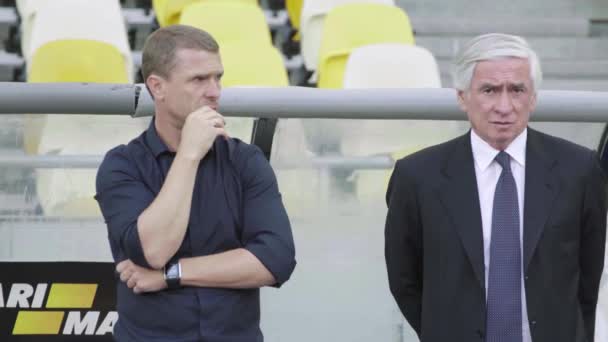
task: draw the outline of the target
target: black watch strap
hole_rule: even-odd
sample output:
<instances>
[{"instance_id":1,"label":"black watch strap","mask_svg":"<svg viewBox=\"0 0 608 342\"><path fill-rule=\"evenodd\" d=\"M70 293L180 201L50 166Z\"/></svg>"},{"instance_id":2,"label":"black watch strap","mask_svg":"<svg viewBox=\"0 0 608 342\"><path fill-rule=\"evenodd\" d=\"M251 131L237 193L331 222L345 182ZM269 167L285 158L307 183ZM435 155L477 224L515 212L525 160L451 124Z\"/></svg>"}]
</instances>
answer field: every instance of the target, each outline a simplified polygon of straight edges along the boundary
<instances>
[{"instance_id":1,"label":"black watch strap","mask_svg":"<svg viewBox=\"0 0 608 342\"><path fill-rule=\"evenodd\" d=\"M176 289L181 287L180 281L182 276L181 267L179 261L167 264L164 269L164 278L167 284L168 289Z\"/></svg>"}]
</instances>

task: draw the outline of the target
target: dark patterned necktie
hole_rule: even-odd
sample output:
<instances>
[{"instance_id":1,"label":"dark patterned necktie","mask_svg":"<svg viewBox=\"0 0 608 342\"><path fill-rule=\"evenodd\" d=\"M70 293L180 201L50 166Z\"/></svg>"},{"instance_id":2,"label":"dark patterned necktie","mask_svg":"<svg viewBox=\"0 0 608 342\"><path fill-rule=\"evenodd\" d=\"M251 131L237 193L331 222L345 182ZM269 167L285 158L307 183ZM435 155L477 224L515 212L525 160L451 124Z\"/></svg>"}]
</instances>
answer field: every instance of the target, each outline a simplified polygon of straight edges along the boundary
<instances>
[{"instance_id":1,"label":"dark patterned necktie","mask_svg":"<svg viewBox=\"0 0 608 342\"><path fill-rule=\"evenodd\" d=\"M487 327L486 342L522 342L521 272L520 232L518 199L516 185L510 166L510 156L502 150L495 159L502 167L502 171L496 186L493 205L492 218L492 227L490 249L490 262L488 282L487 315Z\"/></svg>"}]
</instances>

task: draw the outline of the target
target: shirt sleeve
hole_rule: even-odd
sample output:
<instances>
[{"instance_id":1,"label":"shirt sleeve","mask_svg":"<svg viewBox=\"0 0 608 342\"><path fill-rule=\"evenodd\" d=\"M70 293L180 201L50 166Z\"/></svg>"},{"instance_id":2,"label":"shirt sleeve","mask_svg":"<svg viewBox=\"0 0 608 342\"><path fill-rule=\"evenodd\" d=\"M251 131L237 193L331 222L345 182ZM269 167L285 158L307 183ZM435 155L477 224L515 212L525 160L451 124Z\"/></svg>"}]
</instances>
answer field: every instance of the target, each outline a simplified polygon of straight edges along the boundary
<instances>
[{"instance_id":1,"label":"shirt sleeve","mask_svg":"<svg viewBox=\"0 0 608 342\"><path fill-rule=\"evenodd\" d=\"M244 248L251 252L274 275L276 282L275 287L280 287L291 276L296 264L294 243L290 223L279 192L275 175L270 165L257 146L255 152L248 157L241 173L243 189L243 228L242 237Z\"/></svg>"},{"instance_id":2,"label":"shirt sleeve","mask_svg":"<svg viewBox=\"0 0 608 342\"><path fill-rule=\"evenodd\" d=\"M137 228L137 220L140 214L148 207L155 197L154 193L139 179L136 164L127 157L123 146L109 151L98 170L96 181L96 194L95 198L98 202L107 226L110 242L116 263L128 258L136 264L143 267L151 268L145 258Z\"/></svg>"}]
</instances>

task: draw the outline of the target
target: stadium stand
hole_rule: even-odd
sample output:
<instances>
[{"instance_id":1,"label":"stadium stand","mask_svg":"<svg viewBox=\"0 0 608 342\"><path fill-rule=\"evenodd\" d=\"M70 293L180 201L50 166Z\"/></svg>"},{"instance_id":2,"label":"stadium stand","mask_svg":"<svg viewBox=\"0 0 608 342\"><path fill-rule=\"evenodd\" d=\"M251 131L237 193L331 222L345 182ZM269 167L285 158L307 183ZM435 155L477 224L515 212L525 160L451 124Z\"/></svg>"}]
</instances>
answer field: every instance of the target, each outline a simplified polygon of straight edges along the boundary
<instances>
[{"instance_id":1,"label":"stadium stand","mask_svg":"<svg viewBox=\"0 0 608 342\"><path fill-rule=\"evenodd\" d=\"M22 47L28 65L27 82L74 82L129 83L133 82L133 65L122 15L118 1L111 1L87 3L76 0L58 0L52 3L43 1L37 2L29 0L27 4L21 3L23 9L27 9L29 14L27 29L30 33L27 46ZM27 153L34 154L72 155L103 154L110 148L142 131L142 121L124 117L95 117L87 115L29 115L24 125L24 147ZM75 216L99 216L99 209L93 198L95 170L76 170L54 169L36 171L36 187L40 204L45 215L70 217ZM64 8L70 8L73 12L68 14Z\"/></svg>"},{"instance_id":2,"label":"stadium stand","mask_svg":"<svg viewBox=\"0 0 608 342\"><path fill-rule=\"evenodd\" d=\"M350 52L355 48L369 44L388 42L414 44L413 32L407 15L401 8L389 5L369 3L354 3L336 7L327 14L321 37L321 45L319 51L319 58L318 71L319 75L318 88L341 88L343 83L344 68ZM360 25L364 22L368 25Z\"/></svg>"}]
</instances>

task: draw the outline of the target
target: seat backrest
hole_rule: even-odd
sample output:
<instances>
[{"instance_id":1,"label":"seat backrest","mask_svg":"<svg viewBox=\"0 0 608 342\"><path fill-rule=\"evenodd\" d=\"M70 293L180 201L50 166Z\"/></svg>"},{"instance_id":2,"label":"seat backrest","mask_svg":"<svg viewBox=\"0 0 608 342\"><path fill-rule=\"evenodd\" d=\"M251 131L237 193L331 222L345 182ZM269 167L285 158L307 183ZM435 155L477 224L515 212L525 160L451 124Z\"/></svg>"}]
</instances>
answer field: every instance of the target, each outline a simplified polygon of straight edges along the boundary
<instances>
[{"instance_id":1,"label":"seat backrest","mask_svg":"<svg viewBox=\"0 0 608 342\"><path fill-rule=\"evenodd\" d=\"M190 25L204 30L210 33L218 42L220 46L237 42L248 42L252 44L268 45L272 45L270 31L264 13L258 6L253 6L249 4L227 1L218 2L214 1L203 1L185 7L181 15L180 24Z\"/></svg>"},{"instance_id":2,"label":"seat backrest","mask_svg":"<svg viewBox=\"0 0 608 342\"><path fill-rule=\"evenodd\" d=\"M126 28L119 1L115 0L96 0L92 1L70 0L28 0L27 3L22 4L25 16L22 22L22 28L29 33L23 37L22 49L29 71L31 64L31 58L41 46L53 41L62 40L89 40L103 42L113 46L122 55L124 67L128 75L127 82L132 82L134 69L130 46L128 41ZM75 53L78 49L70 52Z\"/></svg>"},{"instance_id":3,"label":"seat backrest","mask_svg":"<svg viewBox=\"0 0 608 342\"><path fill-rule=\"evenodd\" d=\"M301 42L301 52L305 65L308 70L317 70L318 55L321 39L321 35L326 14L334 7L351 3L376 3L388 5L395 5L395 0L307 0L303 5L300 22Z\"/></svg>"},{"instance_id":4,"label":"seat backrest","mask_svg":"<svg viewBox=\"0 0 608 342\"><path fill-rule=\"evenodd\" d=\"M395 43L414 44L413 31L407 14L399 7L381 4L355 3L336 7L327 14L323 29L321 45L319 52L319 60L318 71L319 77L318 88L341 88L343 84L344 69L348 56L353 49L364 45L382 43Z\"/></svg>"},{"instance_id":5,"label":"seat backrest","mask_svg":"<svg viewBox=\"0 0 608 342\"><path fill-rule=\"evenodd\" d=\"M128 83L129 79L125 70L124 61L119 51L112 45L102 42L83 40L58 40L46 44L37 49L31 60L27 81L36 83L53 82L87 82L110 83ZM42 121L29 116L24 125L24 148L27 153L34 154L38 152L42 130Z\"/></svg>"},{"instance_id":6,"label":"seat backrest","mask_svg":"<svg viewBox=\"0 0 608 342\"><path fill-rule=\"evenodd\" d=\"M183 9L187 6L197 2L207 2L211 1L224 2L237 2L258 5L258 0L152 0L152 3L156 16L158 22L161 27L179 23Z\"/></svg>"},{"instance_id":7,"label":"seat backrest","mask_svg":"<svg viewBox=\"0 0 608 342\"><path fill-rule=\"evenodd\" d=\"M243 86L289 86L288 78L281 53L277 49L272 46L260 46L247 43L241 44L228 44L220 46L220 51L223 67L224 65L224 75L222 79L222 87Z\"/></svg>"},{"instance_id":8,"label":"seat backrest","mask_svg":"<svg viewBox=\"0 0 608 342\"><path fill-rule=\"evenodd\" d=\"M120 143L125 143L140 133L143 129L141 121L124 116L62 115L28 115L24 125L24 142L27 153L35 154L84 155L101 155ZM109 83L128 83L128 76L126 72L122 55L114 46L104 42L88 40L58 40L46 43L37 49L32 56L28 82L86 82ZM62 169L44 169L36 171L36 185L38 200L45 215L67 217L100 217L99 209L93 197L95 193L95 170Z\"/></svg>"},{"instance_id":9,"label":"seat backrest","mask_svg":"<svg viewBox=\"0 0 608 342\"><path fill-rule=\"evenodd\" d=\"M128 76L125 69L124 60L120 52L113 45L103 42L88 40L58 40L47 43L36 50L31 60L30 71L28 75L28 82L85 82L108 83L128 83Z\"/></svg>"},{"instance_id":10,"label":"seat backrest","mask_svg":"<svg viewBox=\"0 0 608 342\"><path fill-rule=\"evenodd\" d=\"M260 45L246 43L239 43L227 44L220 46L220 51L224 72L221 83L223 88L232 87L277 87L288 86L288 77L281 54L277 49L272 46ZM227 130L230 136L237 137L244 141L250 141L253 127L253 119L249 118L229 117L225 118Z\"/></svg>"},{"instance_id":11,"label":"seat backrest","mask_svg":"<svg viewBox=\"0 0 608 342\"><path fill-rule=\"evenodd\" d=\"M426 48L407 44L383 43L363 46L355 49L351 52L345 68L344 79L344 88L441 88L440 72L434 57Z\"/></svg>"}]
</instances>

